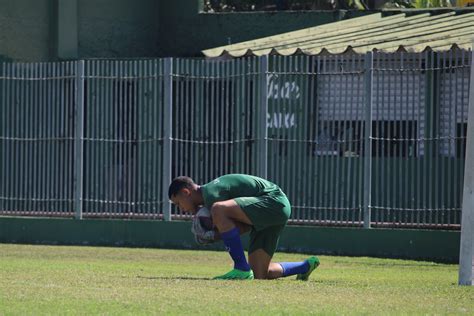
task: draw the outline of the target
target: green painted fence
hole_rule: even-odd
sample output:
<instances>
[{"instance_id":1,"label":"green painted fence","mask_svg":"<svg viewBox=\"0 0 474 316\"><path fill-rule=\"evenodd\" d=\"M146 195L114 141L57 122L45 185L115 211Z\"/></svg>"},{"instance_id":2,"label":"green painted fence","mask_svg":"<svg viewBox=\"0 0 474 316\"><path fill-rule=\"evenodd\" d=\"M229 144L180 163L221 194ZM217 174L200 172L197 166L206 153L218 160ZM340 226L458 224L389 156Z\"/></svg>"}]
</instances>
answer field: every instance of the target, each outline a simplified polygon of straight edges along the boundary
<instances>
[{"instance_id":1,"label":"green painted fence","mask_svg":"<svg viewBox=\"0 0 474 316\"><path fill-rule=\"evenodd\" d=\"M201 184L225 173L248 173L263 176L279 184L287 194L293 206L291 222L318 225L398 227L427 227L439 229L459 229L467 119L467 103L469 92L470 52L455 50L441 53L368 53L363 55L271 56L224 60L192 59L94 60L59 63L2 63L0 82L0 215L11 215L119 218L185 219L189 218L171 206L167 196L167 187L173 176L188 175Z\"/></svg>"}]
</instances>

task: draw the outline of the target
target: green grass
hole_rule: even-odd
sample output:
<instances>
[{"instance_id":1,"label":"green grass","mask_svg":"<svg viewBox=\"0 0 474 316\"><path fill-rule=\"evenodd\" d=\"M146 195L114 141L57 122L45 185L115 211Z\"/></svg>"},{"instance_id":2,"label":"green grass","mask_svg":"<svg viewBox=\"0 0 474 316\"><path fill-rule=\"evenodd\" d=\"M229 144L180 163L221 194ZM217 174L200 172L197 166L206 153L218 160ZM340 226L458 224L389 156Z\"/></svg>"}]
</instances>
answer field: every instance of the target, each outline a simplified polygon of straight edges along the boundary
<instances>
[{"instance_id":1,"label":"green grass","mask_svg":"<svg viewBox=\"0 0 474 316\"><path fill-rule=\"evenodd\" d=\"M294 277L269 281L212 281L211 277L228 271L231 267L227 253L204 251L54 246L33 246L0 244L0 315L23 314L197 314L322 314L461 314L472 314L474 310L474 287L457 287L457 265L449 265L415 261L321 256L321 265L307 282L296 281ZM306 257L299 254L277 254L275 259L279 261L298 261Z\"/></svg>"}]
</instances>

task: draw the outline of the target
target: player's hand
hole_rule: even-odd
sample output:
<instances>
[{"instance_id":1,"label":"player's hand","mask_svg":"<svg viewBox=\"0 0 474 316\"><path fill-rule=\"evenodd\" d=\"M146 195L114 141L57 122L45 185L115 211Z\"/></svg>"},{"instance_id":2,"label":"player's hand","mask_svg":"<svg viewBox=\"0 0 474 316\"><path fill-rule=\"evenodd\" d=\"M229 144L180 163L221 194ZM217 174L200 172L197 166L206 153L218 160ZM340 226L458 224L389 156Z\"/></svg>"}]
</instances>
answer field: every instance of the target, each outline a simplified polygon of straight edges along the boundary
<instances>
[{"instance_id":1,"label":"player's hand","mask_svg":"<svg viewBox=\"0 0 474 316\"><path fill-rule=\"evenodd\" d=\"M195 237L195 241L200 245L205 245L213 243L216 241L214 237L215 236L215 232L213 231L208 231L203 235L205 236L194 235Z\"/></svg>"},{"instance_id":2,"label":"player's hand","mask_svg":"<svg viewBox=\"0 0 474 316\"><path fill-rule=\"evenodd\" d=\"M192 221L191 232L194 234L195 240L198 244L203 245L215 242L215 232L212 230L207 230L203 227L202 226L198 217L194 217Z\"/></svg>"},{"instance_id":3,"label":"player's hand","mask_svg":"<svg viewBox=\"0 0 474 316\"><path fill-rule=\"evenodd\" d=\"M196 216L195 215L192 219L192 221L191 232L195 235L205 235L203 234L207 231L202 226L198 217Z\"/></svg>"}]
</instances>

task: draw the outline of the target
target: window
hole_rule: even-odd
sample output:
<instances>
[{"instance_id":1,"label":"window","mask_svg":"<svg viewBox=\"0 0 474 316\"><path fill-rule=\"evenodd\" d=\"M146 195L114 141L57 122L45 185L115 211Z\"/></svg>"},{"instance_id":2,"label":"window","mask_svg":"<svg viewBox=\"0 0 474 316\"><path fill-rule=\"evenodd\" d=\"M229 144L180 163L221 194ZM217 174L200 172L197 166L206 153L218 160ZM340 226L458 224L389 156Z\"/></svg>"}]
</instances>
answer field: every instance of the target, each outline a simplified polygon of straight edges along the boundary
<instances>
[{"instance_id":1,"label":"window","mask_svg":"<svg viewBox=\"0 0 474 316\"><path fill-rule=\"evenodd\" d=\"M313 154L317 156L327 156L356 157L363 156L364 152L364 137L365 133L364 122L360 121L320 121L317 133ZM372 121L372 157L416 157L418 144L416 140L417 130L417 121Z\"/></svg>"},{"instance_id":2,"label":"window","mask_svg":"<svg viewBox=\"0 0 474 316\"><path fill-rule=\"evenodd\" d=\"M360 156L363 151L362 142L363 144L363 123L360 121L321 121L317 133L316 140L314 146L314 155L321 156L334 156L355 157Z\"/></svg>"},{"instance_id":3,"label":"window","mask_svg":"<svg viewBox=\"0 0 474 316\"><path fill-rule=\"evenodd\" d=\"M465 157L466 149L467 129L467 123L457 123L456 126L456 140L455 144L456 152L456 158L464 159Z\"/></svg>"},{"instance_id":4,"label":"window","mask_svg":"<svg viewBox=\"0 0 474 316\"><path fill-rule=\"evenodd\" d=\"M373 140L372 155L378 157L413 157L417 156L417 152L418 142L416 141L417 135L417 121L378 121L373 122L372 131Z\"/></svg>"}]
</instances>

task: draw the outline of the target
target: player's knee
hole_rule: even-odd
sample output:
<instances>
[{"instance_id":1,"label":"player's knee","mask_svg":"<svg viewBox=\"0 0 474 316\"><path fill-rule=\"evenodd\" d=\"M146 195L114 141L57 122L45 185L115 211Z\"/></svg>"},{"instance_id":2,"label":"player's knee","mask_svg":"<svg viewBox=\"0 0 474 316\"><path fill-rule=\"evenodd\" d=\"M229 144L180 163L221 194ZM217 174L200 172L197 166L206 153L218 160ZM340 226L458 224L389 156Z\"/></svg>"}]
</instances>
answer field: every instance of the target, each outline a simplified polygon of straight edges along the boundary
<instances>
[{"instance_id":1,"label":"player's knee","mask_svg":"<svg viewBox=\"0 0 474 316\"><path fill-rule=\"evenodd\" d=\"M222 203L218 202L215 202L211 208L211 215L214 223L217 224L218 224L220 221L225 220L226 216L225 211L225 207Z\"/></svg>"},{"instance_id":2,"label":"player's knee","mask_svg":"<svg viewBox=\"0 0 474 316\"><path fill-rule=\"evenodd\" d=\"M254 263L256 262L249 262L252 270L254 274L254 278L257 279L270 279L269 269L267 269L261 265L257 264Z\"/></svg>"},{"instance_id":3,"label":"player's knee","mask_svg":"<svg viewBox=\"0 0 474 316\"><path fill-rule=\"evenodd\" d=\"M269 277L268 273L264 271L254 271L254 277L255 279L259 279L263 280L264 279L268 279Z\"/></svg>"},{"instance_id":4,"label":"player's knee","mask_svg":"<svg viewBox=\"0 0 474 316\"><path fill-rule=\"evenodd\" d=\"M267 279L275 279L281 277L281 273L280 275L279 271L274 271L276 270L269 269L266 276Z\"/></svg>"}]
</instances>

